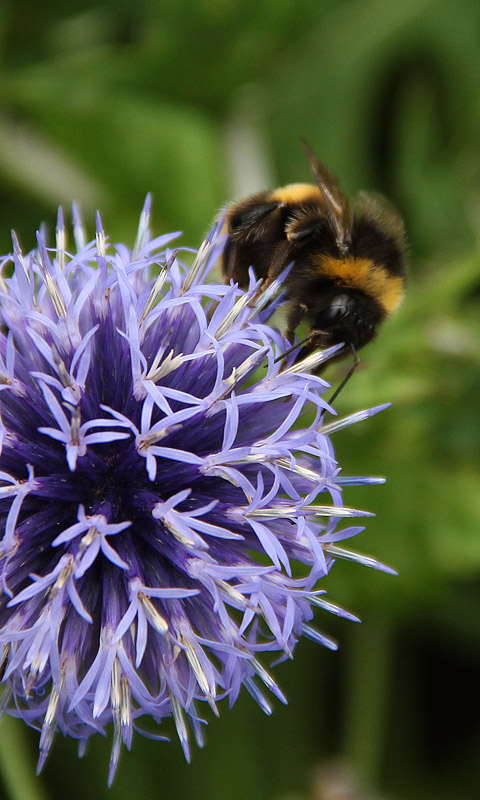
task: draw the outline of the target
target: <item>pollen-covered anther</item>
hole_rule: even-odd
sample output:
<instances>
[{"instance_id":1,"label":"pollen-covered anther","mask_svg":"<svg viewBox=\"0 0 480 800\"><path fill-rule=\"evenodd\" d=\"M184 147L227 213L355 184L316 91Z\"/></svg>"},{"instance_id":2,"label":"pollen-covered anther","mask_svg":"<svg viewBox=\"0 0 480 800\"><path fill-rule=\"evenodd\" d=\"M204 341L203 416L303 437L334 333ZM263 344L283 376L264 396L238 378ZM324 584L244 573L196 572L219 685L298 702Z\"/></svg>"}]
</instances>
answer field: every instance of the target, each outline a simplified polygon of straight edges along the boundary
<instances>
[{"instance_id":1,"label":"pollen-covered anther","mask_svg":"<svg viewBox=\"0 0 480 800\"><path fill-rule=\"evenodd\" d=\"M248 453L236 456L234 452L228 454L222 453L212 454L204 459L204 463L200 465L199 469L201 473L205 475L214 474L218 474L217 470L234 465L267 463L273 462L274 458L269 458L263 453Z\"/></svg>"},{"instance_id":2,"label":"pollen-covered anther","mask_svg":"<svg viewBox=\"0 0 480 800\"><path fill-rule=\"evenodd\" d=\"M79 547L77 553L77 561L82 556L86 549L91 545L95 538L95 537L99 535L98 529L92 525L82 537L80 541Z\"/></svg>"},{"instance_id":3,"label":"pollen-covered anther","mask_svg":"<svg viewBox=\"0 0 480 800\"><path fill-rule=\"evenodd\" d=\"M138 435L137 440L137 448L140 453L144 452L172 433L182 428L182 423L167 426L151 433Z\"/></svg>"},{"instance_id":4,"label":"pollen-covered anther","mask_svg":"<svg viewBox=\"0 0 480 800\"><path fill-rule=\"evenodd\" d=\"M273 518L284 518L288 519L295 518L299 516L317 516L340 517L373 516L370 512L339 506L324 506L309 504L311 505L293 506L280 506L260 508L249 510L245 510L244 517Z\"/></svg>"},{"instance_id":5,"label":"pollen-covered anther","mask_svg":"<svg viewBox=\"0 0 480 800\"><path fill-rule=\"evenodd\" d=\"M146 197L143 208L141 213L135 241L132 252L132 258L136 259L146 245L147 247L151 234L150 227L152 196L150 192L148 192Z\"/></svg>"},{"instance_id":6,"label":"pollen-covered anther","mask_svg":"<svg viewBox=\"0 0 480 800\"><path fill-rule=\"evenodd\" d=\"M27 267L23 253L17 236L15 232L16 231L12 231L12 240L14 256L19 265L22 269L26 279L27 283L31 283L30 271Z\"/></svg>"},{"instance_id":7,"label":"pollen-covered anther","mask_svg":"<svg viewBox=\"0 0 480 800\"><path fill-rule=\"evenodd\" d=\"M369 556L350 551L333 544L323 543L322 548L325 552L337 558L361 564L368 567L380 570L388 574L394 575L398 574L395 570L373 558Z\"/></svg>"},{"instance_id":8,"label":"pollen-covered anther","mask_svg":"<svg viewBox=\"0 0 480 800\"><path fill-rule=\"evenodd\" d=\"M169 629L169 626L167 621L157 610L151 600L143 592L139 591L137 596L149 620L153 626L159 633L163 635L167 633Z\"/></svg>"},{"instance_id":9,"label":"pollen-covered anther","mask_svg":"<svg viewBox=\"0 0 480 800\"><path fill-rule=\"evenodd\" d=\"M98 256L102 258L106 257L106 238L105 233L103 227L102 221L99 211L96 214L96 247Z\"/></svg>"},{"instance_id":10,"label":"pollen-covered anther","mask_svg":"<svg viewBox=\"0 0 480 800\"><path fill-rule=\"evenodd\" d=\"M232 391L242 378L262 362L268 350L268 347L263 347L243 361L239 366L234 366L231 373L223 382L225 388L220 394L212 398L212 405L206 411L207 416L211 416L221 410L221 401L230 396Z\"/></svg>"},{"instance_id":11,"label":"pollen-covered anther","mask_svg":"<svg viewBox=\"0 0 480 800\"><path fill-rule=\"evenodd\" d=\"M188 737L188 732L182 707L176 696L171 691L169 694L172 714L179 739L187 762L190 762L190 753Z\"/></svg>"},{"instance_id":12,"label":"pollen-covered anther","mask_svg":"<svg viewBox=\"0 0 480 800\"><path fill-rule=\"evenodd\" d=\"M39 746L41 752L40 761L43 764L48 754L52 744L57 727L57 714L60 696L59 692L54 685L51 690L42 728Z\"/></svg>"},{"instance_id":13,"label":"pollen-covered anther","mask_svg":"<svg viewBox=\"0 0 480 800\"><path fill-rule=\"evenodd\" d=\"M114 727L114 735L109 774L109 785L111 785L119 760L121 750L122 740L129 749L131 744L133 729L131 707L131 695L127 679L120 665L118 657L115 657L112 669L111 692L110 696L111 698L112 712Z\"/></svg>"},{"instance_id":14,"label":"pollen-covered anther","mask_svg":"<svg viewBox=\"0 0 480 800\"><path fill-rule=\"evenodd\" d=\"M244 295L242 294L230 311L227 314L222 322L218 326L214 334L216 339L220 340L238 319L240 315L248 305L248 295Z\"/></svg>"},{"instance_id":15,"label":"pollen-covered anther","mask_svg":"<svg viewBox=\"0 0 480 800\"><path fill-rule=\"evenodd\" d=\"M227 581L216 578L214 580L215 584L221 592L223 592L236 607L241 609L247 607L252 609L253 604L239 591L233 586L228 583Z\"/></svg>"},{"instance_id":16,"label":"pollen-covered anther","mask_svg":"<svg viewBox=\"0 0 480 800\"><path fill-rule=\"evenodd\" d=\"M282 703L287 704L287 700L284 694L278 686L278 685L269 673L258 660L259 659L253 658L251 663L256 673L267 687Z\"/></svg>"},{"instance_id":17,"label":"pollen-covered anther","mask_svg":"<svg viewBox=\"0 0 480 800\"><path fill-rule=\"evenodd\" d=\"M182 531L169 519L164 519L164 524L168 530L175 538L179 543L188 548L198 548L202 550L208 550L208 544L200 537L195 535L195 539L190 535L186 534Z\"/></svg>"},{"instance_id":18,"label":"pollen-covered anther","mask_svg":"<svg viewBox=\"0 0 480 800\"><path fill-rule=\"evenodd\" d=\"M220 220L212 229L200 246L194 260L183 281L180 291L180 295L187 293L202 276L203 269L207 271L215 261L215 257L219 254L218 239L222 226Z\"/></svg>"},{"instance_id":19,"label":"pollen-covered anther","mask_svg":"<svg viewBox=\"0 0 480 800\"><path fill-rule=\"evenodd\" d=\"M160 272L151 290L140 319L140 323L144 322L150 313L155 307L161 296L162 291L168 272L168 265L166 265ZM175 255L176 257L176 250Z\"/></svg>"},{"instance_id":20,"label":"pollen-covered anther","mask_svg":"<svg viewBox=\"0 0 480 800\"><path fill-rule=\"evenodd\" d=\"M10 652L11 644L8 642L3 644L0 648L0 681L4 676L7 663ZM1 698L0 700L0 713L1 711Z\"/></svg>"},{"instance_id":21,"label":"pollen-covered anther","mask_svg":"<svg viewBox=\"0 0 480 800\"><path fill-rule=\"evenodd\" d=\"M58 265L62 272L65 266L66 248L66 232L62 207L59 207L57 215L57 221L55 233L56 247L56 254Z\"/></svg>"},{"instance_id":22,"label":"pollen-covered anther","mask_svg":"<svg viewBox=\"0 0 480 800\"><path fill-rule=\"evenodd\" d=\"M176 354L175 356L173 348L162 361L163 352L159 351L151 367L145 376L145 380L150 380L154 383L180 367L185 361L183 353Z\"/></svg>"},{"instance_id":23,"label":"pollen-covered anther","mask_svg":"<svg viewBox=\"0 0 480 800\"><path fill-rule=\"evenodd\" d=\"M240 488L240 482L235 478L235 474L231 471L229 471L227 467L215 462L202 463L199 468L199 472L205 476L213 477L217 477L229 483L236 488ZM246 494L247 498L251 499L251 494Z\"/></svg>"},{"instance_id":24,"label":"pollen-covered anther","mask_svg":"<svg viewBox=\"0 0 480 800\"><path fill-rule=\"evenodd\" d=\"M70 411L71 415L71 421L70 425L71 435L70 443L75 446L79 446L80 442L81 412L79 408L69 403L64 403L64 406ZM80 454L83 455L85 454L86 450Z\"/></svg>"},{"instance_id":25,"label":"pollen-covered anther","mask_svg":"<svg viewBox=\"0 0 480 800\"><path fill-rule=\"evenodd\" d=\"M0 389L5 386L5 389L9 389L15 394L20 397L25 397L27 393L25 386L16 378L4 373L0 374ZM9 435L12 437L12 434Z\"/></svg>"},{"instance_id":26,"label":"pollen-covered anther","mask_svg":"<svg viewBox=\"0 0 480 800\"><path fill-rule=\"evenodd\" d=\"M49 347L51 363L64 387L72 387L72 380L64 360L60 354L58 348L54 342L49 344Z\"/></svg>"},{"instance_id":27,"label":"pollen-covered anther","mask_svg":"<svg viewBox=\"0 0 480 800\"><path fill-rule=\"evenodd\" d=\"M282 369L281 374L297 374L303 372L313 372L319 366L331 357L331 353L327 353L317 348L315 351L288 367ZM334 349L339 349L339 346Z\"/></svg>"},{"instance_id":28,"label":"pollen-covered anther","mask_svg":"<svg viewBox=\"0 0 480 800\"><path fill-rule=\"evenodd\" d=\"M388 408L391 404L387 403L371 408L356 412L342 418L338 418L327 424L323 424L319 430L320 434L330 435L335 432L356 423L367 419L377 413Z\"/></svg>"},{"instance_id":29,"label":"pollen-covered anther","mask_svg":"<svg viewBox=\"0 0 480 800\"><path fill-rule=\"evenodd\" d=\"M279 458L277 461L277 465L283 469L293 472L303 478L312 482L319 482L319 474L314 470L296 463L292 464L291 462L283 458Z\"/></svg>"},{"instance_id":30,"label":"pollen-covered anther","mask_svg":"<svg viewBox=\"0 0 480 800\"><path fill-rule=\"evenodd\" d=\"M60 293L57 285L55 281L46 269L38 262L39 267L44 271L44 279L46 288L51 300L58 318L66 318L67 309L63 298Z\"/></svg>"},{"instance_id":31,"label":"pollen-covered anther","mask_svg":"<svg viewBox=\"0 0 480 800\"><path fill-rule=\"evenodd\" d=\"M252 268L249 270L250 284L247 293L248 299L248 303L250 310L248 318L253 320L259 312L271 303L274 297L278 294L281 289L283 280L291 268L287 267L280 275L275 278L270 276L264 279L262 278L254 280L254 272Z\"/></svg>"},{"instance_id":32,"label":"pollen-covered anther","mask_svg":"<svg viewBox=\"0 0 480 800\"><path fill-rule=\"evenodd\" d=\"M55 582L52 586L49 592L49 597L52 601L59 591L62 591L73 572L74 560L74 556L64 556L62 558L64 565Z\"/></svg>"},{"instance_id":33,"label":"pollen-covered anther","mask_svg":"<svg viewBox=\"0 0 480 800\"><path fill-rule=\"evenodd\" d=\"M119 724L121 729L128 730L132 724L131 703L131 698L128 681L120 664L118 656L113 661L111 688L111 700L115 718Z\"/></svg>"},{"instance_id":34,"label":"pollen-covered anther","mask_svg":"<svg viewBox=\"0 0 480 800\"><path fill-rule=\"evenodd\" d=\"M188 639L180 635L179 639L181 647L184 651L190 666L195 677L202 692L209 703L216 716L218 716L218 710L215 703L215 685L210 682L201 664L195 648Z\"/></svg>"}]
</instances>

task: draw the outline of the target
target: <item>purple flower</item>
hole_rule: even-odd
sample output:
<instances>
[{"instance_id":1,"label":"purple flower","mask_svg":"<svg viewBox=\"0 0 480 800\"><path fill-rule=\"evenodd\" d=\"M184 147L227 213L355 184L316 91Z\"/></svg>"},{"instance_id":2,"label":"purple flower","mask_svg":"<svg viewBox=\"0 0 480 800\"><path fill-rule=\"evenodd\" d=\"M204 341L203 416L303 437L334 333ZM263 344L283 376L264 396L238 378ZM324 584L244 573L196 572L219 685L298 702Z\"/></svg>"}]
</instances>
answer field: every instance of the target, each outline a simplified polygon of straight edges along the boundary
<instances>
[{"instance_id":1,"label":"purple flower","mask_svg":"<svg viewBox=\"0 0 480 800\"><path fill-rule=\"evenodd\" d=\"M37 250L24 257L14 236L14 252L0 263L0 511L2 536L0 544L0 649L4 709L41 730L39 768L43 765L56 730L79 739L82 752L89 737L113 721L114 734L110 770L112 781L122 742L129 747L140 716L159 722L172 715L185 755L189 757L188 727L202 745L201 703L206 702L217 714L217 701L227 696L233 705L243 684L267 714L271 709L263 689L286 701L264 664L273 653L277 661L289 657L302 634L333 648L335 643L310 625L314 606L351 617L324 599L323 582L335 558L354 559L375 567L379 563L344 550L339 543L362 529L337 523L364 514L342 505L342 485L370 479L344 479L340 475L328 434L379 409L373 409L333 423L324 396L326 381L309 373L336 350L317 352L299 364L276 359L289 345L267 321L278 302L278 284L259 296L253 274L249 292L206 281L222 245L217 229L208 237L188 270L168 246L176 234L149 239L147 201L133 253L123 245L110 248L98 218L96 242L87 243L78 213L74 212L75 253L68 250L62 213L58 219L56 248L50 250L39 233Z\"/></svg>"}]
</instances>

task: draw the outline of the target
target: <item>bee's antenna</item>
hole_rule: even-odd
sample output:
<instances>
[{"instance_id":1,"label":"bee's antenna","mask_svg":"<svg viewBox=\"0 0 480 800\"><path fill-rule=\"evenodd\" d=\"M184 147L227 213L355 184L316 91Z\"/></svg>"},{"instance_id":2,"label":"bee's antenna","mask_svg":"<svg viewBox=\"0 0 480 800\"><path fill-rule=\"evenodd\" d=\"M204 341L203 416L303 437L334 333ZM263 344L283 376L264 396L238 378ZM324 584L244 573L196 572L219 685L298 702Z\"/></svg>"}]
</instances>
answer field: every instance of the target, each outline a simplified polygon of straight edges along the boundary
<instances>
[{"instance_id":1,"label":"bee's antenna","mask_svg":"<svg viewBox=\"0 0 480 800\"><path fill-rule=\"evenodd\" d=\"M312 340L314 333L311 333L305 338L296 343L289 348L274 359L273 364L283 359L292 352L306 343Z\"/></svg>"},{"instance_id":2,"label":"bee's antenna","mask_svg":"<svg viewBox=\"0 0 480 800\"><path fill-rule=\"evenodd\" d=\"M349 347L353 357L354 361L352 366L343 379L329 400L328 399L329 404L332 404L351 377L359 365L360 364L360 360L354 346L350 343Z\"/></svg>"}]
</instances>

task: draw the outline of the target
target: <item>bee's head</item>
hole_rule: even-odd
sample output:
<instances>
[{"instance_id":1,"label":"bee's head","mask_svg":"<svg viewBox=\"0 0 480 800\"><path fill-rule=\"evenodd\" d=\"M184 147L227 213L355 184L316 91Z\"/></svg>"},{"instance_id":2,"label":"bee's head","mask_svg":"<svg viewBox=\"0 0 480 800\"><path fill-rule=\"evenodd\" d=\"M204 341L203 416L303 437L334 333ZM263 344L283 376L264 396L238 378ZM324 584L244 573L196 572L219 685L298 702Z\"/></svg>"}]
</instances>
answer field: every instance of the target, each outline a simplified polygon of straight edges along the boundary
<instances>
[{"instance_id":1,"label":"bee's head","mask_svg":"<svg viewBox=\"0 0 480 800\"><path fill-rule=\"evenodd\" d=\"M378 326L386 314L375 300L359 290L336 286L332 286L330 290L319 294L308 310L307 316L311 326L311 347L323 347L341 343L352 344L357 350L370 341L375 335Z\"/></svg>"}]
</instances>

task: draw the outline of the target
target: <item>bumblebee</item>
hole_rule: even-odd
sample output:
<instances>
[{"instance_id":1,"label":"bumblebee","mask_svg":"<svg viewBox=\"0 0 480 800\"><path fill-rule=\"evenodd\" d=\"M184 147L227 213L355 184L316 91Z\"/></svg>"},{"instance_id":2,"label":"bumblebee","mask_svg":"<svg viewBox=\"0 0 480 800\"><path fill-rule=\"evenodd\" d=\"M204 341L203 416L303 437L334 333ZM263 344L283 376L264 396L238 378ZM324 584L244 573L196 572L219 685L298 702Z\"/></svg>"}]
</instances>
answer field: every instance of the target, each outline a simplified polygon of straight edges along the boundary
<instances>
[{"instance_id":1,"label":"bumblebee","mask_svg":"<svg viewBox=\"0 0 480 800\"><path fill-rule=\"evenodd\" d=\"M253 267L256 276L263 279L262 292L289 264L293 264L285 280L288 301L286 337L293 343L295 331L301 322L307 322L309 333L297 358L303 357L317 348L344 343L336 358L341 358L351 352L358 364L357 351L374 338L381 323L398 308L403 298L405 281L404 223L383 196L361 192L350 205L333 175L315 156L306 143L302 142L316 184L295 183L270 191L258 193L230 206L226 214L224 231L228 234L221 266L226 280L232 279L245 289L249 282L249 268Z\"/></svg>"}]
</instances>

